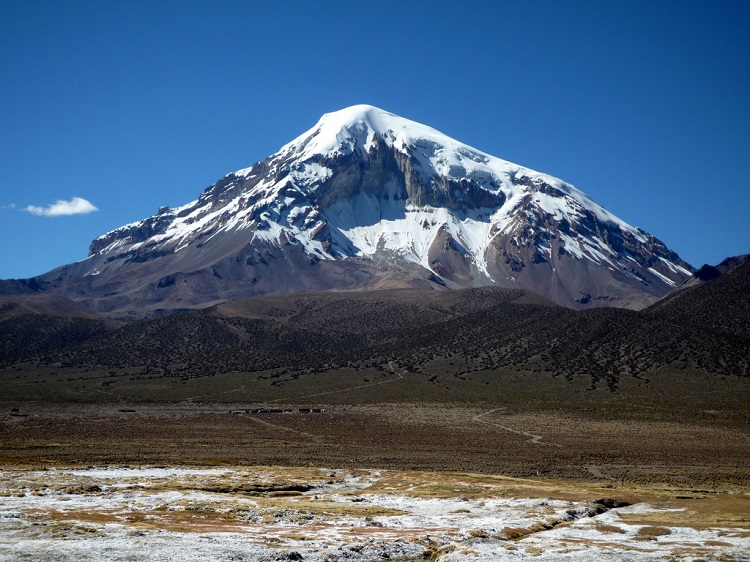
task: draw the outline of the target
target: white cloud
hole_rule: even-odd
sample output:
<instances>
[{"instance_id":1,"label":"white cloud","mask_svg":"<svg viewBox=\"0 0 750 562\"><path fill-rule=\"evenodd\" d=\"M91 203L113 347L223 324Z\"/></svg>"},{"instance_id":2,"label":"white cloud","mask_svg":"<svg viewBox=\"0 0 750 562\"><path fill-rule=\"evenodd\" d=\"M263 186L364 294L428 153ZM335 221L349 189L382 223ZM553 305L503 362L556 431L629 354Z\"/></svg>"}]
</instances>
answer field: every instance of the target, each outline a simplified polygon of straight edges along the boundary
<instances>
[{"instance_id":1,"label":"white cloud","mask_svg":"<svg viewBox=\"0 0 750 562\"><path fill-rule=\"evenodd\" d=\"M23 210L35 215L42 216L57 216L70 215L85 214L98 211L98 208L85 199L78 197L73 197L70 201L58 200L54 203L44 207L30 205L24 208Z\"/></svg>"},{"instance_id":2,"label":"white cloud","mask_svg":"<svg viewBox=\"0 0 750 562\"><path fill-rule=\"evenodd\" d=\"M15 209L17 205L13 204L6 204L4 205L0 205L0 209Z\"/></svg>"}]
</instances>

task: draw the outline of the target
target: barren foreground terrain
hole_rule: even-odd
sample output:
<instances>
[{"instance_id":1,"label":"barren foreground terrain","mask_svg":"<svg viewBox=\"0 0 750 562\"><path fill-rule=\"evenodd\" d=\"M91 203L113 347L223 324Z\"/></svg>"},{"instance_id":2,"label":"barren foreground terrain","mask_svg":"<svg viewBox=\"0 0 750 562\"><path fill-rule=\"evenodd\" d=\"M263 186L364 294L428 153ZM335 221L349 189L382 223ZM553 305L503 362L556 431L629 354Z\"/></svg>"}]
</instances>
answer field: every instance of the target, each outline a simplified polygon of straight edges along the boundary
<instances>
[{"instance_id":1,"label":"barren foreground terrain","mask_svg":"<svg viewBox=\"0 0 750 562\"><path fill-rule=\"evenodd\" d=\"M36 559L53 560L426 560L601 560L746 560L750 545L750 437L746 410L734 407L699 410L694 407L655 408L648 401L628 408L611 393L556 409L533 399L486 403L441 402L346 404L345 395L362 391L394 392L411 375L395 370L370 381L336 389L334 380L317 395L291 403L137 403L97 404L3 403L0 410L0 560Z\"/></svg>"},{"instance_id":2,"label":"barren foreground terrain","mask_svg":"<svg viewBox=\"0 0 750 562\"><path fill-rule=\"evenodd\" d=\"M745 494L736 493L722 497L697 491L688 499L661 487L578 485L556 481L524 480L473 474L242 466L205 468L163 467L122 467L56 468L48 470L5 470L0 473L0 488L4 496L0 508L0 560L34 559L39 560L345 560L579 560L744 560L750 546Z\"/></svg>"}]
</instances>

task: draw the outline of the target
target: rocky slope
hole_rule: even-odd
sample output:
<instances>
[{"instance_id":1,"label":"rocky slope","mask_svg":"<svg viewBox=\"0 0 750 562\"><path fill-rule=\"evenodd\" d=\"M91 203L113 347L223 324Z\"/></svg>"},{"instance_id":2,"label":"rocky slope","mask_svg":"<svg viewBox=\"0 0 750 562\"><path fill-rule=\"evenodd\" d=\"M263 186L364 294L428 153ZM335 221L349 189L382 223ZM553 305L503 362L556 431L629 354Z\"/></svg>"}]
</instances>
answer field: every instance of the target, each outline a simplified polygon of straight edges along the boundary
<instances>
[{"instance_id":1,"label":"rocky slope","mask_svg":"<svg viewBox=\"0 0 750 562\"><path fill-rule=\"evenodd\" d=\"M489 381L505 375L532 377L544 372L560 379L615 391L624 384L648 384L648 380L673 374L697 380L750 376L750 314L746 272L740 277L728 277L746 292L728 292L721 278L685 295L689 300L676 299L667 307L636 311L608 308L578 311L553 304L530 292L489 287L449 291L399 290L315 293L265 296L231 301L210 308L116 326L94 319L32 314L0 316L0 369L14 367L4 373L8 383L19 372L38 372L43 379L60 367L66 372L98 372L105 386L113 373L128 379L132 375L173 381L235 373L253 373L248 380L266 380L269 385L283 385L314 373L369 366L388 374L391 362L430 381L443 377L487 376ZM309 392L315 393L316 378L311 377Z\"/></svg>"},{"instance_id":2,"label":"rocky slope","mask_svg":"<svg viewBox=\"0 0 750 562\"><path fill-rule=\"evenodd\" d=\"M89 304L91 309L116 314L207 306L220 301L263 294L311 291L417 287L447 289L493 286L531 290L555 302L574 308L606 306L641 308L664 296L691 276L692 268L655 237L616 218L568 183L481 152L425 126L363 104L323 116L314 127L260 163L228 175L204 191L196 201L178 208L161 208L156 215L106 233L92 242L88 259L55 270L27 284L6 284L9 291L52 291Z\"/></svg>"},{"instance_id":3,"label":"rocky slope","mask_svg":"<svg viewBox=\"0 0 750 562\"><path fill-rule=\"evenodd\" d=\"M750 253L725 259L716 266L704 265L678 290L646 310L650 315L658 316L683 325L690 325L706 334L710 332L736 338L738 342L750 341Z\"/></svg>"}]
</instances>

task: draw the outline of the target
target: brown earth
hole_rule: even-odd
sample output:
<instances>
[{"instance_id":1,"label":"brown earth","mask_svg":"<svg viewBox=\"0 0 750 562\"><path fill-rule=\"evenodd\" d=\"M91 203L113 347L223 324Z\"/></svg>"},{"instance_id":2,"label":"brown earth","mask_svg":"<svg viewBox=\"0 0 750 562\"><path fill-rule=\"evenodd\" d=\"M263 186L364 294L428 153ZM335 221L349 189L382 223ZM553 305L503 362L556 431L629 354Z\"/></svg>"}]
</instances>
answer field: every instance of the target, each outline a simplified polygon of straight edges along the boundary
<instances>
[{"instance_id":1,"label":"brown earth","mask_svg":"<svg viewBox=\"0 0 750 562\"><path fill-rule=\"evenodd\" d=\"M300 406L270 406L288 413L247 413L259 405L54 405L33 403L13 409L11 404L3 404L0 420L0 464L11 466L89 465L93 464L266 465L381 468L438 471L456 471L576 481L595 481L614 489L631 483L667 485L677 496L704 497L721 490L750 489L750 433L746 417L717 412L687 419L672 418L643 409L634 417L611 411L542 411L536 406L495 409L487 405L423 403L417 404L321 405L322 412L300 412Z\"/></svg>"}]
</instances>

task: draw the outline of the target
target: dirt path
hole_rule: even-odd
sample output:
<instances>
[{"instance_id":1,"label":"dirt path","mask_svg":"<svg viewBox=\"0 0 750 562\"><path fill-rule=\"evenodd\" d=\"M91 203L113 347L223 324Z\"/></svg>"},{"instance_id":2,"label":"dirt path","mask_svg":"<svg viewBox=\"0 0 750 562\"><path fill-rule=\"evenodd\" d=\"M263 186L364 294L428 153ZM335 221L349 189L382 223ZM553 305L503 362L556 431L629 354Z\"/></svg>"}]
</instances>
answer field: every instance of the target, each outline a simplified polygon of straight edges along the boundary
<instances>
[{"instance_id":1,"label":"dirt path","mask_svg":"<svg viewBox=\"0 0 750 562\"><path fill-rule=\"evenodd\" d=\"M307 437L316 442L322 442L321 436L302 431L296 429L273 423L263 420L253 416L246 416L246 418L254 422L276 429L293 433Z\"/></svg>"},{"instance_id":2,"label":"dirt path","mask_svg":"<svg viewBox=\"0 0 750 562\"><path fill-rule=\"evenodd\" d=\"M480 414L473 416L472 421L492 425L500 428L508 432L524 436L529 438L526 442L536 445L546 445L560 447L560 444L542 443L543 436L534 434L521 430L517 430L507 426L501 425L501 424L483 419L484 417L496 412L506 409L502 407L500 408L496 408Z\"/></svg>"},{"instance_id":3,"label":"dirt path","mask_svg":"<svg viewBox=\"0 0 750 562\"><path fill-rule=\"evenodd\" d=\"M301 399L328 395L342 393L374 386L392 383L402 379L404 370L400 373L396 373L394 366L392 361L389 361L388 366L392 373L396 375L399 378L375 382L337 390L292 397L287 397L268 401L268 403L277 403L281 402L288 403L292 403L297 400Z\"/></svg>"}]
</instances>

